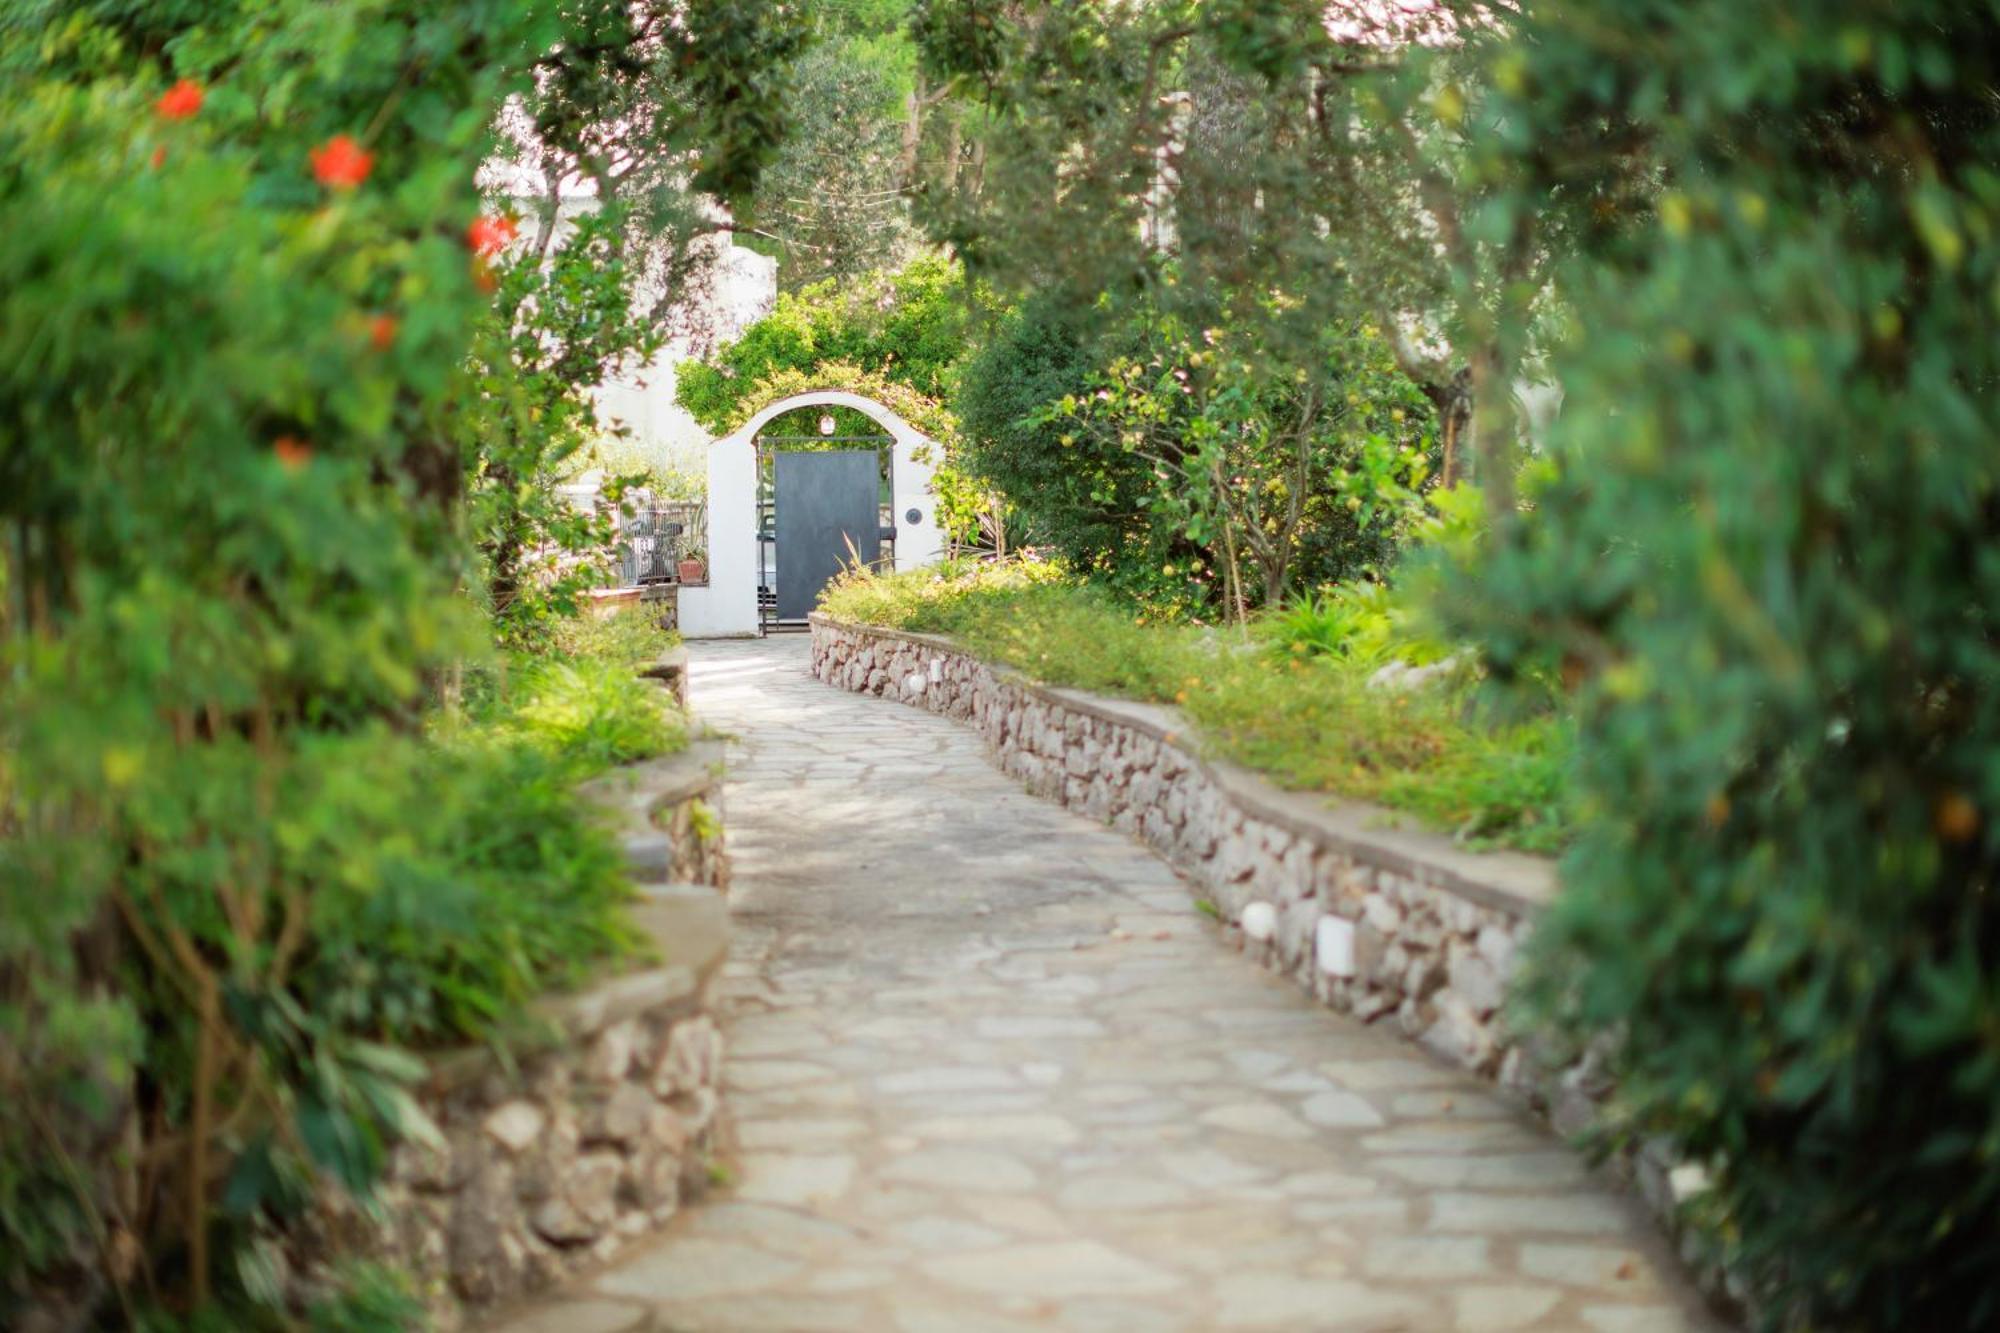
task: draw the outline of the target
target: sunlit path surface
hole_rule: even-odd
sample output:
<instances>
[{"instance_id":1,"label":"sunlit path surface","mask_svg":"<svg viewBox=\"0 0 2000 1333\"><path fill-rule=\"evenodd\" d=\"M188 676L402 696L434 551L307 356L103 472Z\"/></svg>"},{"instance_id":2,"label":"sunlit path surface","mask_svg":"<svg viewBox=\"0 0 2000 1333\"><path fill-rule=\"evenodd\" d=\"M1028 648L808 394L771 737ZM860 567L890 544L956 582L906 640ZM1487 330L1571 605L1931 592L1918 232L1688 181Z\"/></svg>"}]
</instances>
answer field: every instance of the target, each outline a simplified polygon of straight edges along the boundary
<instances>
[{"instance_id":1,"label":"sunlit path surface","mask_svg":"<svg viewBox=\"0 0 2000 1333\"><path fill-rule=\"evenodd\" d=\"M508 1333L696 1330L986 1333L1038 1329L1158 1333L1215 1329L1478 1331L1522 1329L1628 1333L1713 1328L1636 1201L1589 1177L1579 1159L1530 1118L1402 1041L1326 1011L1221 946L1175 874L1129 839L1029 796L989 766L971 731L911 707L836 691L806 676L807 641L694 644L693 699L705 721L736 736L728 798L737 940L725 997L729 1096L742 1144L740 1177L628 1258L507 1327Z\"/></svg>"}]
</instances>

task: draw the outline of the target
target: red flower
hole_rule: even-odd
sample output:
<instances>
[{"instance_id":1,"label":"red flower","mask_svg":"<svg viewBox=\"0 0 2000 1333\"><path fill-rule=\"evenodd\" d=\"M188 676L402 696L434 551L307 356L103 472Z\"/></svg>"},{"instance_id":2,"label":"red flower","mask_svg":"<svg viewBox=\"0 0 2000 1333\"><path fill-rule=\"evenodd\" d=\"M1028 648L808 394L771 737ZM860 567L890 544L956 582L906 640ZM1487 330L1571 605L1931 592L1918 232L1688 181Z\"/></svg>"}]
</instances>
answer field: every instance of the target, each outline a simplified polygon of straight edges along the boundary
<instances>
[{"instance_id":1,"label":"red flower","mask_svg":"<svg viewBox=\"0 0 2000 1333\"><path fill-rule=\"evenodd\" d=\"M363 150L353 138L345 134L335 136L320 147L311 151L310 158L314 175L321 184L336 190L353 189L365 181L371 172L374 159L373 154Z\"/></svg>"},{"instance_id":2,"label":"red flower","mask_svg":"<svg viewBox=\"0 0 2000 1333\"><path fill-rule=\"evenodd\" d=\"M297 472L303 469L310 461L314 453L309 444L286 434L273 441L273 451L278 460L288 471Z\"/></svg>"},{"instance_id":3,"label":"red flower","mask_svg":"<svg viewBox=\"0 0 2000 1333\"><path fill-rule=\"evenodd\" d=\"M519 224L510 216L490 217L482 216L472 221L467 232L467 241L475 254L484 257L494 256L502 252L516 237Z\"/></svg>"},{"instance_id":4,"label":"red flower","mask_svg":"<svg viewBox=\"0 0 2000 1333\"><path fill-rule=\"evenodd\" d=\"M184 78L175 83L156 103L157 112L163 119L178 120L191 117L197 113L203 104L205 94L202 88L192 80Z\"/></svg>"},{"instance_id":5,"label":"red flower","mask_svg":"<svg viewBox=\"0 0 2000 1333\"><path fill-rule=\"evenodd\" d=\"M392 315L383 312L372 317L369 322L369 335L372 346L379 351L387 351L394 345L400 322Z\"/></svg>"},{"instance_id":6,"label":"red flower","mask_svg":"<svg viewBox=\"0 0 2000 1333\"><path fill-rule=\"evenodd\" d=\"M156 170L162 167L167 157L167 150L164 144L155 147L150 157L151 167Z\"/></svg>"}]
</instances>

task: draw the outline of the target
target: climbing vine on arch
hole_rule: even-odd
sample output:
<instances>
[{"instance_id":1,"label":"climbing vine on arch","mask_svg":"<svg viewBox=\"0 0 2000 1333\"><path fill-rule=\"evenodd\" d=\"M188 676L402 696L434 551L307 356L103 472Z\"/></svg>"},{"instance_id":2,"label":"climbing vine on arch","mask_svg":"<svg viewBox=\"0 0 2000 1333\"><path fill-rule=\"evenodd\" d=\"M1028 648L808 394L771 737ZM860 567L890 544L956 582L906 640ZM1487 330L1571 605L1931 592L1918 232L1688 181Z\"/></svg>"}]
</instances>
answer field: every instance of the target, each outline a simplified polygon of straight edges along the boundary
<instances>
[{"instance_id":1,"label":"climbing vine on arch","mask_svg":"<svg viewBox=\"0 0 2000 1333\"><path fill-rule=\"evenodd\" d=\"M945 404L906 385L847 362L827 362L807 371L787 367L761 380L741 397L726 424L729 430L736 430L766 409L789 398L818 391L843 391L870 399L935 441L939 452L934 480L937 519L953 548L981 545L996 535L995 500L958 467L961 438L956 414ZM866 425L842 425L836 434L858 433L879 429L879 423L869 419ZM831 409L839 422L845 413L865 419L866 415L848 407L813 408L813 415Z\"/></svg>"}]
</instances>

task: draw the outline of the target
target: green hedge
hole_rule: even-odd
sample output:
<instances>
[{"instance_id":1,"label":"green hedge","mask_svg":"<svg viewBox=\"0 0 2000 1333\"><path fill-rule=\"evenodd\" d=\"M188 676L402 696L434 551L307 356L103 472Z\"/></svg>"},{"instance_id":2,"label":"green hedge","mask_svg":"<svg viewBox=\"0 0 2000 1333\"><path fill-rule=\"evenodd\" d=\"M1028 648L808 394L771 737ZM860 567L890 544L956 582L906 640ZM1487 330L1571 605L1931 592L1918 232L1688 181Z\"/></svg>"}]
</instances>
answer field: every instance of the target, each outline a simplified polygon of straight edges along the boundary
<instances>
[{"instance_id":1,"label":"green hedge","mask_svg":"<svg viewBox=\"0 0 2000 1333\"><path fill-rule=\"evenodd\" d=\"M1994 7L1915 0L1796 7L1771 0L1559 0L1522 8L1523 33L1489 63L1500 96L1481 155L1510 187L1507 206L1588 213L1595 240L1562 271L1570 328L1551 365L1568 396L1551 441L1556 477L1452 603L1498 665L1553 650L1581 686L1579 778L1592 807L1564 867L1565 895L1538 935L1540 1007L1577 1033L1622 1032L1614 1070L1622 1136L1660 1142L1709 1167L1713 1186L1691 1205L1773 1329L1967 1331L2000 1327L2000 604L2000 123ZM1604 130L1561 156L1542 152L1571 126Z\"/></svg>"}]
</instances>

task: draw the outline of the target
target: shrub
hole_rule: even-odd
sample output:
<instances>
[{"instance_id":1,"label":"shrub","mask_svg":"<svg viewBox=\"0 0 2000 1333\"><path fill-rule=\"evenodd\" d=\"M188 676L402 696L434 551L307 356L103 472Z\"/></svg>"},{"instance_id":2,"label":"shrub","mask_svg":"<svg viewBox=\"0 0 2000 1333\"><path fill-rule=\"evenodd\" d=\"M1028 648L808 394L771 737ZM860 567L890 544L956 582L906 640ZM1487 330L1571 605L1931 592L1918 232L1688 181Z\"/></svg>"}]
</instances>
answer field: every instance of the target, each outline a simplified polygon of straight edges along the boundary
<instances>
[{"instance_id":1,"label":"shrub","mask_svg":"<svg viewBox=\"0 0 2000 1333\"><path fill-rule=\"evenodd\" d=\"M616 663L634 669L648 665L681 640L677 632L662 628L655 618L641 611L622 609L608 615L580 615L557 624L550 637L549 656L558 660Z\"/></svg>"},{"instance_id":2,"label":"shrub","mask_svg":"<svg viewBox=\"0 0 2000 1333\"><path fill-rule=\"evenodd\" d=\"M1309 594L1297 594L1278 607L1270 608L1256 623L1257 634L1280 657L1310 655L1337 657L1363 663L1383 662L1391 653L1392 617L1387 586L1377 583L1331 585Z\"/></svg>"},{"instance_id":3,"label":"shrub","mask_svg":"<svg viewBox=\"0 0 2000 1333\"><path fill-rule=\"evenodd\" d=\"M621 909L631 895L617 843L579 809L573 789L581 768L574 756L549 748L547 731L479 731L434 745L386 736L338 755L293 796L302 815L289 835L296 847L287 866L299 882L330 885L314 903L313 929L303 943L292 990L300 1012L313 1024L379 1041L418 1046L484 1038L523 1001L549 988L574 983L633 940ZM422 823L411 828L408 810L423 808Z\"/></svg>"},{"instance_id":4,"label":"shrub","mask_svg":"<svg viewBox=\"0 0 2000 1333\"><path fill-rule=\"evenodd\" d=\"M525 744L433 745L420 720L484 635L461 590L471 564L457 405L508 395L504 357L467 383L491 270L468 251L492 116L571 15L529 5L262 2L14 4L0 27L0 201L18 229L0 257L0 1103L0 1325L51 1294L71 1301L60 1322L267 1328L287 1319L271 1238L327 1188L367 1197L393 1140L427 1130L407 1087L421 1067L393 1042L477 1038L514 1001L621 946L619 859L566 790L572 765ZM378 1313L395 1304L378 1289L355 1298ZM704 18L741 16L739 5L703 6Z\"/></svg>"},{"instance_id":5,"label":"shrub","mask_svg":"<svg viewBox=\"0 0 2000 1333\"><path fill-rule=\"evenodd\" d=\"M1428 401L1397 368L1374 326L1349 320L1317 328L1295 349L1297 312L1248 319L1186 298L1142 307L1115 319L1043 297L1010 318L966 368L958 398L967 440L961 454L967 468L1008 499L1025 541L1046 543L1091 577L1167 611L1242 615L1249 606L1279 603L1292 587L1352 578L1391 563L1421 507L1419 495L1431 478Z\"/></svg>"},{"instance_id":6,"label":"shrub","mask_svg":"<svg viewBox=\"0 0 2000 1333\"><path fill-rule=\"evenodd\" d=\"M922 398L944 398L968 345L969 312L963 293L964 278L955 265L938 257L922 257L895 271L870 274L859 280L829 279L780 296L774 311L705 361L683 363L677 372L676 401L711 431L725 433L756 410L745 402L764 382L783 372L797 372L810 380L821 366L839 362L904 387Z\"/></svg>"},{"instance_id":7,"label":"shrub","mask_svg":"<svg viewBox=\"0 0 2000 1333\"><path fill-rule=\"evenodd\" d=\"M551 757L565 757L582 770L592 770L684 749L687 740L685 720L659 685L635 676L628 664L612 661L548 662L530 668L521 687L521 696L511 709L509 729Z\"/></svg>"},{"instance_id":8,"label":"shrub","mask_svg":"<svg viewBox=\"0 0 2000 1333\"><path fill-rule=\"evenodd\" d=\"M350 877L373 856L329 806L349 776L380 769L393 784L424 761L403 723L422 705L426 680L476 641L472 616L454 597L443 497L455 489L458 453L424 421L456 368L479 299L459 237L479 206L471 184L484 130L439 105L498 101L507 68L493 53L524 38L482 6L378 7L360 34L314 6L281 3L189 33L176 6L27 7L0 26L0 201L21 230L0 255L0 560L9 568L0 635L0 1097L12 1110L0 1139L0 1323L29 1290L67 1289L83 1310L156 1292L170 1310L257 1298L241 1282L256 1229L297 1212L315 1177L362 1189L388 1138L412 1127L400 1063L359 1031L298 1004L300 967L366 943L322 936L364 890ZM373 120L374 185L315 180L311 152ZM382 348L372 321L418 290L427 307ZM420 94L407 95L408 51L438 52ZM135 1191L111 1189L116 1162L130 1162ZM412 798L395 815L400 834L424 804ZM167 97L181 75L206 92ZM328 42L328 21L354 39Z\"/></svg>"},{"instance_id":9,"label":"shrub","mask_svg":"<svg viewBox=\"0 0 2000 1333\"><path fill-rule=\"evenodd\" d=\"M1551 443L1557 474L1449 604L1503 670L1539 641L1552 645L1580 690L1579 780L1592 813L1564 867L1565 896L1541 928L1533 999L1573 1033L1619 1032L1617 1136L1660 1142L1709 1168L1710 1188L1691 1205L1773 1328L1974 1330L2000 1328L2000 982L2000 469L2000 343L1992 335L2000 269L2000 71L1991 8L1927 2L1817 6L1807 24L1785 4L1646 1L1525 6L1523 38L1493 57L1500 134L1480 152L1519 186L1509 206L1589 211L1602 235L1561 277L1573 332L1553 363L1568 397ZM1541 153L1566 125L1602 127L1585 155Z\"/></svg>"},{"instance_id":10,"label":"shrub","mask_svg":"<svg viewBox=\"0 0 2000 1333\"><path fill-rule=\"evenodd\" d=\"M963 434L960 458L966 470L1002 494L1013 512L1016 543L1043 546L1072 567L1100 577L1110 585L1175 611L1191 611L1213 602L1215 575L1199 546L1142 519L1151 478L1146 460L1121 450L1078 446L1074 427L1057 416L1062 401L1088 393L1092 375L1124 345L1107 339L1058 298L1031 299L1003 319L966 365L953 401Z\"/></svg>"}]
</instances>

